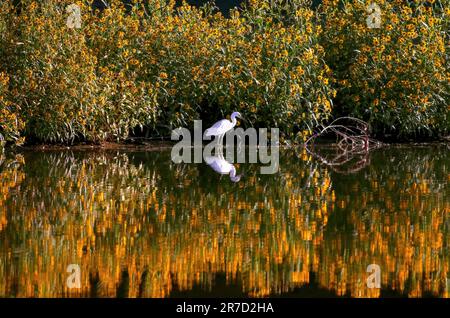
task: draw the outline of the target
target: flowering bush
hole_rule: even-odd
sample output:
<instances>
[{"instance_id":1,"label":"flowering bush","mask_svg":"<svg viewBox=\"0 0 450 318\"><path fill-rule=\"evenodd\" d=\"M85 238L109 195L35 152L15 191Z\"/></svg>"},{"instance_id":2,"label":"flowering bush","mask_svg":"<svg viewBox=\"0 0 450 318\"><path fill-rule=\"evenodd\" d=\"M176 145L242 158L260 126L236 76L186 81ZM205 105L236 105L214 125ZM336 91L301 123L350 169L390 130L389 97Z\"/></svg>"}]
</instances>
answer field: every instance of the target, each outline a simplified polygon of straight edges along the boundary
<instances>
[{"instance_id":1,"label":"flowering bush","mask_svg":"<svg viewBox=\"0 0 450 318\"><path fill-rule=\"evenodd\" d=\"M8 88L9 78L3 71L0 75L0 148L5 141L12 141L18 144L23 143L23 138L20 137L20 131L23 127L23 123L21 119L18 115L16 105L11 103L8 94Z\"/></svg>"},{"instance_id":2,"label":"flowering bush","mask_svg":"<svg viewBox=\"0 0 450 318\"><path fill-rule=\"evenodd\" d=\"M4 63L3 62L4 57L9 53L6 44L9 40L7 29L8 29L8 18L5 14L7 11L5 9L7 5L3 2L0 6L0 149L5 141L15 142L15 143L19 144L23 142L23 138L20 138L20 130L23 129L23 122L20 117L18 105L12 102L9 92L9 86L10 78L3 68Z\"/></svg>"},{"instance_id":3,"label":"flowering bush","mask_svg":"<svg viewBox=\"0 0 450 318\"><path fill-rule=\"evenodd\" d=\"M341 114L348 114L369 121L377 132L392 132L405 135L416 133L445 133L449 131L450 123L450 85L448 31L450 2L446 0L436 1L402 1L398 0L354 1L325 0L322 7L325 23L323 42L327 56L327 61L334 71L337 82L338 94L336 104L336 111ZM372 2L378 5L381 10L381 24L379 28L369 28L367 19L374 13L366 10Z\"/></svg>"},{"instance_id":4,"label":"flowering bush","mask_svg":"<svg viewBox=\"0 0 450 318\"><path fill-rule=\"evenodd\" d=\"M226 19L209 6L198 9L184 4L176 11L172 1L166 9L166 14L155 17L147 28L147 32L143 47L144 55L145 74L153 76L159 88L158 94L160 121L171 127L190 125L192 120L199 118L213 121L236 110L244 114L251 126L280 127L286 138L305 137L320 122L329 116L331 109L331 96L333 92L329 87L330 70L323 61L324 52L319 43L320 26L313 24L314 14L308 2L293 4L290 8L289 20L285 18L280 8L283 1L250 1L241 12L237 10L232 11L230 19Z\"/></svg>"},{"instance_id":5,"label":"flowering bush","mask_svg":"<svg viewBox=\"0 0 450 318\"><path fill-rule=\"evenodd\" d=\"M169 129L191 125L193 120L201 117L212 121L235 110L241 111L253 126L275 126L280 128L286 137L305 138L316 125L330 115L332 91L329 87L330 70L323 61L324 51L319 44L320 25L313 24L314 15L307 2L291 5L288 18L280 8L283 1L251 1L242 12L235 10L227 20L211 6L197 8L184 4L177 9L173 0L152 0L148 5L138 0L131 9L126 9L119 0L110 1L108 9L93 12L83 1L76 2L82 13L81 28L67 28L67 7L72 1L45 0L40 2L24 0L20 14L16 14L10 5L5 15L9 20L9 33L14 41L6 43L11 53L2 63L11 78L9 89L15 104L22 108L26 135L41 141L65 142L79 139L97 141L113 138L124 138L133 128L158 124Z\"/></svg>"},{"instance_id":6,"label":"flowering bush","mask_svg":"<svg viewBox=\"0 0 450 318\"><path fill-rule=\"evenodd\" d=\"M211 59L209 72L203 77L210 85L210 91L215 102L229 112L238 105L238 109L245 114L249 121L256 126L264 126L279 127L286 137L291 138L296 134L301 139L306 138L317 125L330 116L333 91L329 84L330 70L323 60L325 52L318 42L322 27L314 22L315 14L309 7L309 1L283 4L287 1L250 1L241 14L237 11L233 11L221 38L227 45L224 53L219 49L219 56ZM220 68L221 72L213 71Z\"/></svg>"},{"instance_id":7,"label":"flowering bush","mask_svg":"<svg viewBox=\"0 0 450 318\"><path fill-rule=\"evenodd\" d=\"M156 104L152 86L135 81L134 73L126 69L125 65L120 72L116 69L110 69L99 62L99 54L104 53L90 43L89 25L84 25L79 29L68 27L66 9L71 1L55 1L49 0L38 3L34 1L24 1L20 15L16 15L11 7L9 13L11 20L10 32L15 35L13 43L9 43L11 52L6 59L5 64L11 77L10 91L15 103L21 107L26 125L24 134L39 141L68 142L79 139L93 141L126 137L130 129L147 123ZM89 9L81 3L77 3L85 12ZM97 31L101 32L101 26L97 26Z\"/></svg>"},{"instance_id":8,"label":"flowering bush","mask_svg":"<svg viewBox=\"0 0 450 318\"><path fill-rule=\"evenodd\" d=\"M20 136L43 142L71 142L77 140L99 141L126 138L136 127L163 128L165 136L174 128L192 125L193 120L201 118L209 123L239 110L253 127L279 127L283 137L300 141L305 140L314 128L328 120L333 108L336 115L350 115L369 121L377 132L393 132L403 134L426 132L445 134L450 126L449 105L449 0L431 1L376 0L381 10L381 28L369 28L367 24L367 1L358 0L324 1L319 14L311 9L311 1L248 0L241 10L235 9L227 19L211 5L198 8L183 4L177 8L174 0L135 1L133 6L124 6L120 0L111 0L105 10L93 10L88 1L22 0L21 11L2 1L0 17L0 114L0 133L3 139L21 142ZM66 11L68 6L75 4L81 9L80 28L70 28L67 24L71 13ZM335 96L338 107L332 107Z\"/></svg>"},{"instance_id":9,"label":"flowering bush","mask_svg":"<svg viewBox=\"0 0 450 318\"><path fill-rule=\"evenodd\" d=\"M96 97L96 102L99 114L95 117L100 118L101 124L96 126L103 128L103 124L112 128L116 137L126 137L130 130L138 126L151 125L155 123L157 111L156 87L152 78L144 76L142 66L146 61L142 59L142 49L148 30L146 26L147 21L143 19L143 11L126 14L125 7L117 2L113 2L111 7L99 13L83 15L85 28L84 32L87 44L96 59L96 73L101 91ZM102 139L107 139L109 135L104 135ZM87 7L83 12L88 12Z\"/></svg>"}]
</instances>

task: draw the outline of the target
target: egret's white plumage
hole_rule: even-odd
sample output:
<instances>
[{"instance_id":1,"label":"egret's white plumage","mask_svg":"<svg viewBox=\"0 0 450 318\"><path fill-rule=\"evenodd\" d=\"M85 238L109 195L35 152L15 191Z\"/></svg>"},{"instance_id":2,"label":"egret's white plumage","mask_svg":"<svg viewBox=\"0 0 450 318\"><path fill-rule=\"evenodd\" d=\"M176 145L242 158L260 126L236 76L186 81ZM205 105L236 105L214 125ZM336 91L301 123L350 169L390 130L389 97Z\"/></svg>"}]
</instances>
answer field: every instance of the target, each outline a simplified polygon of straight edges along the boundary
<instances>
[{"instance_id":1,"label":"egret's white plumage","mask_svg":"<svg viewBox=\"0 0 450 318\"><path fill-rule=\"evenodd\" d=\"M231 182L239 182L241 177L240 175L236 175L236 170L234 166L223 158L222 151L222 141L224 136L227 132L235 127L237 123L237 118L243 118L239 112L233 112L231 116L231 121L226 119L221 120L215 123L215 124L205 131L204 135L207 137L216 136L218 141L220 145L219 152L219 156L211 156L205 158L206 163L216 172L224 175L229 174Z\"/></svg>"},{"instance_id":2,"label":"egret's white plumage","mask_svg":"<svg viewBox=\"0 0 450 318\"><path fill-rule=\"evenodd\" d=\"M222 136L227 132L232 129L236 126L237 122L236 118L242 118L241 114L238 112L233 112L231 116L231 121L226 119L223 119L217 122L212 126L205 131L205 135L206 137L217 136Z\"/></svg>"}]
</instances>

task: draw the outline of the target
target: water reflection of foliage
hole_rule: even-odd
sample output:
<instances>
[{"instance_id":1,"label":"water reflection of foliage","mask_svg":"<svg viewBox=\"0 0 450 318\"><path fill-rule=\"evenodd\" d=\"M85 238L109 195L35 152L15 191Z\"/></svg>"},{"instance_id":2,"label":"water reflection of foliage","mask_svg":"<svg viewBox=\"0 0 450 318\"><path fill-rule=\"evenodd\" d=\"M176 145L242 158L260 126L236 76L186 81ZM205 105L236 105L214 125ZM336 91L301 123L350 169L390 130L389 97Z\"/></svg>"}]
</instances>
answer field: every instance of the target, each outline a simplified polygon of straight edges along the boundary
<instances>
[{"instance_id":1,"label":"water reflection of foliage","mask_svg":"<svg viewBox=\"0 0 450 318\"><path fill-rule=\"evenodd\" d=\"M245 180L238 185L225 181L218 184L216 175L197 165L172 165L167 153L108 153L78 153L25 155L26 165L1 170L0 207L2 248L0 256L0 296L114 296L120 294L131 296L167 297L173 289L190 290L195 283L211 289L216 273L224 272L229 282L240 280L244 292L254 296L265 296L289 291L310 281L310 272L316 273L318 283L341 294L378 296L377 291L365 289L365 263L376 263L389 270L389 275L383 275L383 285L418 296L425 292L442 295L442 279L448 273L447 218L449 206L442 189L437 191L439 177L448 175L443 154L430 161L426 156L412 157L414 165L402 165L418 169L409 175L394 174L396 168L369 167L347 181L345 186L334 185L329 171L313 162L305 152L296 157L286 153L281 159L281 173L273 176L258 176L256 168L241 166L246 172ZM77 292L65 289L66 267L71 263L81 264L83 290ZM405 286L405 277L409 279L411 272L415 275L413 284ZM416 231L410 235L408 230L412 224ZM350 226L357 235L348 235Z\"/></svg>"},{"instance_id":2,"label":"water reflection of foliage","mask_svg":"<svg viewBox=\"0 0 450 318\"><path fill-rule=\"evenodd\" d=\"M391 149L376 152L371 159L373 164L359 175L347 176L334 184L337 200L333 213L336 217L331 220L324 241L320 272L330 274L319 276L322 285L335 289L338 295L350 294L352 296L380 296L380 290L366 288L366 268L370 263L378 264L381 268L382 286L388 286L399 293L414 297L429 295L449 297L446 282L450 271L449 264L450 252L448 243L450 202L447 185L449 178L447 149L440 147L436 149L429 148L417 149L413 152L404 149L397 151ZM336 233L345 231L343 225L347 226L345 232L351 234L345 237ZM387 158L390 164L385 164ZM335 253L329 254L330 249ZM336 222L338 215L340 220Z\"/></svg>"}]
</instances>

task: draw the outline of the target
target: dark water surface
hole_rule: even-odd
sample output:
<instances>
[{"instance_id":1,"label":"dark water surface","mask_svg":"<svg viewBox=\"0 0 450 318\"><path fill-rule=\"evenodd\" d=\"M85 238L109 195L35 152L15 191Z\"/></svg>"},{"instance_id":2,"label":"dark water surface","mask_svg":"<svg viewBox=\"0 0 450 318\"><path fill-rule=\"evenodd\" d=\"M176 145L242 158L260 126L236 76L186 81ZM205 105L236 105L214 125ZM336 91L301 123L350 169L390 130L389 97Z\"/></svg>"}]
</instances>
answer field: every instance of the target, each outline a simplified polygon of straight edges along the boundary
<instances>
[{"instance_id":1,"label":"dark water surface","mask_svg":"<svg viewBox=\"0 0 450 318\"><path fill-rule=\"evenodd\" d=\"M389 147L372 152L366 164L352 172L322 164L302 150L285 150L281 152L279 173L272 175L260 175L258 164L236 164L237 171L244 174L240 182L233 184L228 176L220 176L205 164L173 164L170 159L170 151L53 151L0 155L0 297L80 297L269 296L312 297L317 296L386 297L397 296L426 297L449 297L450 259L449 237L450 229L450 159L448 146L420 147ZM367 287L367 270L371 263L380 267L381 289ZM77 264L80 269L80 289L67 287L69 264Z\"/></svg>"}]
</instances>

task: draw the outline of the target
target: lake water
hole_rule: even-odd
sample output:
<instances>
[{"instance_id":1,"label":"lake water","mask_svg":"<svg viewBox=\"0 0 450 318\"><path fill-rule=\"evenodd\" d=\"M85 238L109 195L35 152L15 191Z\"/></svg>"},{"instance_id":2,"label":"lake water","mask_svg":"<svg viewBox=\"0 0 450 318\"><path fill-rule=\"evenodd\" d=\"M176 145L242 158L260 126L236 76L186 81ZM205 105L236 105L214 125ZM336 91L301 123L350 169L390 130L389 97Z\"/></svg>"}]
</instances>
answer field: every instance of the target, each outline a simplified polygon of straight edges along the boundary
<instances>
[{"instance_id":1,"label":"lake water","mask_svg":"<svg viewBox=\"0 0 450 318\"><path fill-rule=\"evenodd\" d=\"M173 164L170 159L170 151L39 151L0 155L0 297L171 297L212 296L367 297L424 296L449 297L450 259L450 159L448 145L389 147L376 150L353 167L326 166L302 149L281 151L279 172L273 175L260 175L258 164L236 164L237 172L243 175L239 183L231 182L229 176L220 176L205 164Z\"/></svg>"}]
</instances>

